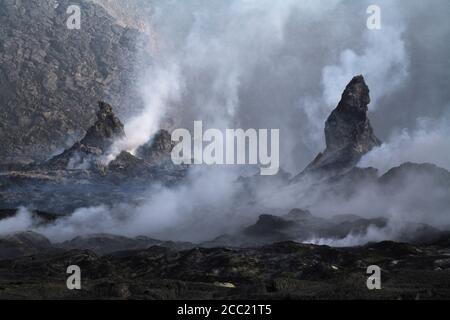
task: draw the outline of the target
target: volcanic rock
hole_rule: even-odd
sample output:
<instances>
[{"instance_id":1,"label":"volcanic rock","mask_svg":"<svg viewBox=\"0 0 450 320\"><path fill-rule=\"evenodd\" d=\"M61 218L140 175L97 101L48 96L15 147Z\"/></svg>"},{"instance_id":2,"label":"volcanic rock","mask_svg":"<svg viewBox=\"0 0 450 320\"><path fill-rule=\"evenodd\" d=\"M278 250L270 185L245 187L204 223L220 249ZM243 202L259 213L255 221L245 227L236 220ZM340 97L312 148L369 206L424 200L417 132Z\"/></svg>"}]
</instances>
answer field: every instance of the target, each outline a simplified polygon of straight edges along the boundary
<instances>
[{"instance_id":1,"label":"volcanic rock","mask_svg":"<svg viewBox=\"0 0 450 320\"><path fill-rule=\"evenodd\" d=\"M171 160L170 153L172 146L169 133L162 130L149 142L143 147L139 149L145 159L136 156L124 150L106 165L106 160L111 146L115 140L124 137L124 128L119 118L115 116L110 105L99 101L99 109L95 123L87 132L84 138L62 153L43 163L29 166L6 172L0 176L0 209L16 208L22 206L60 214L68 214L80 207L85 207L103 205L112 205L119 202L134 203L142 200L143 194L153 182L168 185L178 184L187 175L188 165L174 165Z\"/></svg>"},{"instance_id":2,"label":"volcanic rock","mask_svg":"<svg viewBox=\"0 0 450 320\"><path fill-rule=\"evenodd\" d=\"M222 235L211 241L203 243L202 246L209 247L225 246L236 247L251 247L283 241L310 242L320 239L332 242L342 240L350 235L353 237L363 236L367 234L369 230L382 232L387 230L389 220L383 217L373 218L364 218L360 216L352 214L335 215L330 218L325 218L314 216L308 210L294 209L285 215L279 216L266 214L260 215L256 223L245 228L243 230L232 235ZM398 233L395 237L396 241L418 244L430 244L448 238L448 233L444 232L426 224L411 223L407 223L399 227Z\"/></svg>"},{"instance_id":3,"label":"volcanic rock","mask_svg":"<svg viewBox=\"0 0 450 320\"><path fill-rule=\"evenodd\" d=\"M65 250L80 249L93 251L98 254L107 254L120 251L144 249L154 246L158 246L162 245L168 248L179 249L185 249L192 248L193 245L189 243L162 241L143 236L133 238L129 238L122 236L106 234L93 234L91 235L79 236L71 240L58 244L57 247L67 249Z\"/></svg>"},{"instance_id":4,"label":"volcanic rock","mask_svg":"<svg viewBox=\"0 0 450 320\"><path fill-rule=\"evenodd\" d=\"M376 137L371 126L367 115L368 105L370 102L369 89L364 80L363 76L359 75L352 79L343 92L341 100L336 108L327 119L325 126L325 130L326 148L324 152L319 154L305 170L306 172L317 171L325 171L339 172L351 168L356 165L363 155L370 151L372 148L381 144L380 140Z\"/></svg>"},{"instance_id":5,"label":"volcanic rock","mask_svg":"<svg viewBox=\"0 0 450 320\"><path fill-rule=\"evenodd\" d=\"M107 177L112 179L118 183L139 178L149 179L152 178L152 167L145 161L137 157L126 151L122 151L113 161L111 161L107 167L105 173Z\"/></svg>"},{"instance_id":6,"label":"volcanic rock","mask_svg":"<svg viewBox=\"0 0 450 320\"><path fill-rule=\"evenodd\" d=\"M433 164L426 163L420 164L407 162L391 169L379 178L380 184L386 187L389 186L395 188L410 183L420 181L425 181L423 179L432 180L435 185L447 188L447 190L450 190L450 172Z\"/></svg>"},{"instance_id":7,"label":"volcanic rock","mask_svg":"<svg viewBox=\"0 0 450 320\"><path fill-rule=\"evenodd\" d=\"M0 299L32 298L47 299L115 299L119 298L140 299L295 299L415 299L419 294L422 299L448 299L450 295L450 274L448 259L449 250L430 246L420 246L388 242L352 248L335 248L286 242L259 247L235 249L223 248L193 248L179 251L161 246L155 246L144 249L122 251L106 255L100 255L88 250L75 250L59 251L49 254L37 253L31 256L0 261ZM67 290L65 284L67 280L66 268L72 264L80 265L83 273L83 290ZM367 290L367 267L376 263L383 271L383 290Z\"/></svg>"},{"instance_id":8,"label":"volcanic rock","mask_svg":"<svg viewBox=\"0 0 450 320\"><path fill-rule=\"evenodd\" d=\"M284 215L278 216L267 214L260 215L256 223L245 228L242 231L232 235L223 235L211 241L201 244L207 247L223 246L240 247L264 245L282 241L289 241L304 242L313 239L331 239L336 240L343 239L350 234L355 236L365 234L370 227L382 229L386 226L387 222L384 218L366 219L356 215L343 215L338 218L334 218L328 219L315 216L307 210L298 209L294 209ZM414 237L413 232L410 237Z\"/></svg>"},{"instance_id":9,"label":"volcanic rock","mask_svg":"<svg viewBox=\"0 0 450 320\"><path fill-rule=\"evenodd\" d=\"M156 133L152 139L145 144L138 148L136 155L137 156L143 159L150 164L154 164L159 162L166 161L171 159L171 154L172 150L176 144L175 142L171 140L171 135L168 131L161 129Z\"/></svg>"},{"instance_id":10,"label":"volcanic rock","mask_svg":"<svg viewBox=\"0 0 450 320\"><path fill-rule=\"evenodd\" d=\"M98 102L99 110L97 113L97 119L93 126L90 127L84 137L80 142L76 142L72 147L61 154L50 159L46 164L47 167L53 168L73 170L74 169L89 169L93 164L98 166L99 157L105 154L113 143L115 139L121 138L125 136L124 127L121 121L114 115L112 108L109 104L102 102Z\"/></svg>"},{"instance_id":11,"label":"volcanic rock","mask_svg":"<svg viewBox=\"0 0 450 320\"><path fill-rule=\"evenodd\" d=\"M112 108L109 104L99 101L99 110L97 113L97 120L94 125L89 128L85 136L80 143L89 147L93 147L101 149L104 153L109 148L115 139L121 138L125 136L124 127L121 121L117 118L113 112Z\"/></svg>"},{"instance_id":12,"label":"volcanic rock","mask_svg":"<svg viewBox=\"0 0 450 320\"><path fill-rule=\"evenodd\" d=\"M22 256L41 253L47 250L51 249L51 244L49 240L45 237L39 234L32 232L24 232L2 237L0 239L0 260L5 259L10 259Z\"/></svg>"},{"instance_id":13,"label":"volcanic rock","mask_svg":"<svg viewBox=\"0 0 450 320\"><path fill-rule=\"evenodd\" d=\"M287 240L286 234L295 227L295 222L291 221L272 215L264 214L259 216L258 221L254 225L247 227L244 231L245 235L250 237L259 238L257 239L264 238L268 242L275 242L280 241Z\"/></svg>"},{"instance_id":14,"label":"volcanic rock","mask_svg":"<svg viewBox=\"0 0 450 320\"><path fill-rule=\"evenodd\" d=\"M136 90L137 76L136 67L143 57L151 57L140 53L148 47L143 45L150 41L149 37L132 28L119 26L116 19L100 6L89 0L75 1L82 11L82 30L70 30L66 27L68 6L75 4L69 0L51 0L27 1L3 0L0 7L0 88L0 135L2 139L0 146L0 163L26 163L43 161L59 150L67 148L73 143L73 138L82 136L83 132L91 125L96 111L95 104L100 97L121 108L116 111L121 115L126 115L132 107L141 108L142 103Z\"/></svg>"}]
</instances>

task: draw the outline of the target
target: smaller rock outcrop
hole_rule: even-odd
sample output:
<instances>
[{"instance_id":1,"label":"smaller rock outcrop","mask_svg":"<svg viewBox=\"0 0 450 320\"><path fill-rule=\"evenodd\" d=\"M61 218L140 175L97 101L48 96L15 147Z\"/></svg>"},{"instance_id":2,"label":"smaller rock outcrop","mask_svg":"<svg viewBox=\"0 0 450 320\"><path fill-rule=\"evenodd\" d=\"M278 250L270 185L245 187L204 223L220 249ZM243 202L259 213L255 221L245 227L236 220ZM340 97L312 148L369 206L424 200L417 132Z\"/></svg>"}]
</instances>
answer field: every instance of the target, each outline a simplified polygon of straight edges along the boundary
<instances>
[{"instance_id":1,"label":"smaller rock outcrop","mask_svg":"<svg viewBox=\"0 0 450 320\"><path fill-rule=\"evenodd\" d=\"M72 147L47 162L47 166L52 169L69 170L84 170L93 169L102 175L107 175L117 181L141 177L145 179L152 178L156 175L162 178L174 176L178 177L187 168L184 166L175 166L171 160L171 152L175 144L171 139L170 133L165 130L159 130L152 139L137 149L136 156L126 151L122 151L117 157L106 165L102 162L103 156L107 155L114 141L125 136L124 126L118 117L114 113L110 105L103 102L99 102L99 109L96 122L88 129L86 134L80 142L76 142Z\"/></svg>"},{"instance_id":2,"label":"smaller rock outcrop","mask_svg":"<svg viewBox=\"0 0 450 320\"><path fill-rule=\"evenodd\" d=\"M110 105L100 101L99 104L99 110L97 113L97 119L93 126L88 129L86 134L80 142L76 142L72 147L66 150L61 154L52 158L47 162L47 166L56 169L67 169L71 170L76 169L87 169L93 164L95 164L99 157L107 152L115 140L125 136L124 126L118 117L116 117Z\"/></svg>"},{"instance_id":3,"label":"smaller rock outcrop","mask_svg":"<svg viewBox=\"0 0 450 320\"><path fill-rule=\"evenodd\" d=\"M161 129L156 133L152 139L145 144L138 148L136 155L151 164L171 159L171 152L175 145L175 142L171 140L171 135L168 131Z\"/></svg>"},{"instance_id":4,"label":"smaller rock outcrop","mask_svg":"<svg viewBox=\"0 0 450 320\"><path fill-rule=\"evenodd\" d=\"M388 188L394 189L404 185L410 184L419 181L423 184L426 180L434 185L442 187L446 190L450 190L450 172L433 164L427 163L418 164L416 163L407 162L400 165L400 166L392 168L379 178L379 182L384 188Z\"/></svg>"}]
</instances>

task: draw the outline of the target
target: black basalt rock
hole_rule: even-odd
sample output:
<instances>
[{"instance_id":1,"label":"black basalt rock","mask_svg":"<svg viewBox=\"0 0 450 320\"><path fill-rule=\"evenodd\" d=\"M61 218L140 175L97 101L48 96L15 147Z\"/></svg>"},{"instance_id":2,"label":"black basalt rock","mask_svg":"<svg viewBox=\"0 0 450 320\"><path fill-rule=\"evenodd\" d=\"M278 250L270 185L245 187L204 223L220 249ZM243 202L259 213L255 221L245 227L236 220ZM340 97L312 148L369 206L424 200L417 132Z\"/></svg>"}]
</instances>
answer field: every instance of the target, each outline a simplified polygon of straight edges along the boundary
<instances>
[{"instance_id":1,"label":"black basalt rock","mask_svg":"<svg viewBox=\"0 0 450 320\"><path fill-rule=\"evenodd\" d=\"M111 106L105 102L99 101L99 110L97 113L97 120L94 125L89 128L85 136L81 141L81 144L102 149L104 153L112 144L114 139L120 138L125 136L124 126L118 117L114 113Z\"/></svg>"},{"instance_id":2,"label":"black basalt rock","mask_svg":"<svg viewBox=\"0 0 450 320\"><path fill-rule=\"evenodd\" d=\"M380 140L375 136L367 114L370 101L369 89L362 75L354 77L345 88L341 100L336 108L329 116L325 124L325 129L326 149L316 157L306 169L305 172L316 171L340 172L354 167L364 154L368 153L373 148L381 144Z\"/></svg>"}]
</instances>

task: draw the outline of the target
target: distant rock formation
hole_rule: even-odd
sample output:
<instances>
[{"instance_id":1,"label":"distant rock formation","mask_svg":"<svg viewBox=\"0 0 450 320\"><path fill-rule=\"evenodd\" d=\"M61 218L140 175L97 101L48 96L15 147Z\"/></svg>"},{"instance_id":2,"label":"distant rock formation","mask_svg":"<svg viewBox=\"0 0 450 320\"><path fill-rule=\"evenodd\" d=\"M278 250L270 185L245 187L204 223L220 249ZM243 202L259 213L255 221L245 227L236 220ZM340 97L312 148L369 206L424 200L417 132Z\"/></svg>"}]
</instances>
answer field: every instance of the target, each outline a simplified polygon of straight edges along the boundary
<instances>
[{"instance_id":1,"label":"distant rock formation","mask_svg":"<svg viewBox=\"0 0 450 320\"><path fill-rule=\"evenodd\" d=\"M230 246L232 247L247 246L251 247L285 241L307 242L313 239L326 239L336 241L342 240L350 235L353 237L363 236L367 234L369 230L377 230L381 232L388 227L389 220L383 217L371 218L366 218L352 214L335 215L329 218L315 216L307 210L293 209L287 214L279 216L268 214L264 214L260 215L255 223L234 234L220 236L213 240L201 244L206 247L213 247ZM448 237L448 232L439 230L429 225L420 223L408 223L399 226L399 231L395 236L395 241L412 243L417 244L429 244Z\"/></svg>"},{"instance_id":2,"label":"distant rock formation","mask_svg":"<svg viewBox=\"0 0 450 320\"><path fill-rule=\"evenodd\" d=\"M76 169L78 168L85 169L89 166L91 161L97 161L100 156L105 154L111 146L115 140L125 136L124 127L120 119L116 117L110 105L104 102L99 102L99 110L97 113L97 119L93 126L90 127L84 137L80 142L76 142L73 146L59 155L54 157L48 161L46 165L49 167L63 169Z\"/></svg>"},{"instance_id":3,"label":"distant rock formation","mask_svg":"<svg viewBox=\"0 0 450 320\"><path fill-rule=\"evenodd\" d=\"M0 178L0 209L17 208L21 206L27 206L45 211L67 214L82 206L93 206L125 202L141 201L145 192L152 183L162 184L168 186L178 184L186 177L189 167L185 165L175 165L171 160L171 153L173 146L170 133L161 129L154 137L140 148L136 154L123 150L113 160L109 159L110 151L114 142L125 136L124 127L119 118L115 115L112 106L104 102L98 102L99 107L95 121L81 141L75 143L68 149L44 162L19 168L5 172Z\"/></svg>"},{"instance_id":4,"label":"distant rock formation","mask_svg":"<svg viewBox=\"0 0 450 320\"><path fill-rule=\"evenodd\" d=\"M99 102L99 110L97 113L97 120L94 125L89 128L84 138L81 140L81 144L87 145L87 146L100 148L104 152L109 148L115 139L121 138L125 136L124 126L120 120L113 112L112 107L108 104L103 102Z\"/></svg>"},{"instance_id":5,"label":"distant rock formation","mask_svg":"<svg viewBox=\"0 0 450 320\"><path fill-rule=\"evenodd\" d=\"M325 131L326 147L325 151L319 154L305 170L305 172L318 171L330 171L337 172L354 167L365 153L369 152L374 147L379 146L381 143L374 133L367 116L368 106L370 102L369 89L364 80L363 76L359 75L352 79L343 92L341 100L336 108L327 119L325 126Z\"/></svg>"},{"instance_id":6,"label":"distant rock formation","mask_svg":"<svg viewBox=\"0 0 450 320\"><path fill-rule=\"evenodd\" d=\"M172 142L170 133L165 130L160 130L146 143L138 149L135 155L127 151L123 151L107 164L104 161L114 141L125 136L124 127L121 121L114 113L111 106L104 102L99 102L99 109L96 122L88 129L84 138L62 153L45 162L44 167L49 170L89 171L94 174L105 176L116 183L137 179L146 181L156 179L170 183L178 181L186 174L187 166L174 165L171 159L171 152L175 144Z\"/></svg>"},{"instance_id":7,"label":"distant rock formation","mask_svg":"<svg viewBox=\"0 0 450 320\"><path fill-rule=\"evenodd\" d=\"M393 190L397 189L403 185L420 180L423 184L426 180L433 181L434 185L443 187L443 190L450 191L450 172L433 164L427 163L418 164L416 163L407 162L400 165L400 166L392 168L379 178L379 182L386 188L388 186ZM450 197L449 199L449 205L450 203Z\"/></svg>"}]
</instances>

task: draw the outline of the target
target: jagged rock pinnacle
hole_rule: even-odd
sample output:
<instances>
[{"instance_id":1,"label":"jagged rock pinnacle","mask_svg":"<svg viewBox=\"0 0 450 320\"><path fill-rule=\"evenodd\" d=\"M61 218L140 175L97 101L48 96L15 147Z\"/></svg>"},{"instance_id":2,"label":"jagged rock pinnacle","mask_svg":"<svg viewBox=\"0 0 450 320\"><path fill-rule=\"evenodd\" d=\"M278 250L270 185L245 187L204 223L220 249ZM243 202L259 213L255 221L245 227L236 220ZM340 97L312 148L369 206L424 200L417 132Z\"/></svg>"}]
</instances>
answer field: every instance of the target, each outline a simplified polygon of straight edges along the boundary
<instances>
[{"instance_id":1,"label":"jagged rock pinnacle","mask_svg":"<svg viewBox=\"0 0 450 320\"><path fill-rule=\"evenodd\" d=\"M359 75L354 77L345 88L341 100L336 108L328 118L325 125L326 150L318 155L305 171L317 170L334 171L338 171L350 168L356 165L363 155L370 151L372 148L381 144L380 140L375 135L369 121L367 116L368 106L370 102L369 89L366 84L363 76Z\"/></svg>"},{"instance_id":2,"label":"jagged rock pinnacle","mask_svg":"<svg viewBox=\"0 0 450 320\"><path fill-rule=\"evenodd\" d=\"M47 162L47 166L55 168L85 168L92 160L97 158L108 151L115 139L123 137L125 134L123 125L119 118L117 118L113 112L112 108L109 104L99 101L99 110L97 113L97 119L93 126L88 129L86 134L80 142L76 142L72 147L66 150L61 154L54 157Z\"/></svg>"},{"instance_id":3,"label":"jagged rock pinnacle","mask_svg":"<svg viewBox=\"0 0 450 320\"><path fill-rule=\"evenodd\" d=\"M109 104L99 101L99 110L97 113L97 120L93 126L89 128L85 136L81 141L81 144L102 149L104 153L108 147L109 148L111 144L114 139L123 137L125 134L123 125L119 118L114 115L112 108Z\"/></svg>"}]
</instances>

